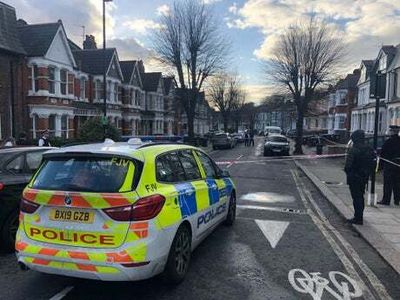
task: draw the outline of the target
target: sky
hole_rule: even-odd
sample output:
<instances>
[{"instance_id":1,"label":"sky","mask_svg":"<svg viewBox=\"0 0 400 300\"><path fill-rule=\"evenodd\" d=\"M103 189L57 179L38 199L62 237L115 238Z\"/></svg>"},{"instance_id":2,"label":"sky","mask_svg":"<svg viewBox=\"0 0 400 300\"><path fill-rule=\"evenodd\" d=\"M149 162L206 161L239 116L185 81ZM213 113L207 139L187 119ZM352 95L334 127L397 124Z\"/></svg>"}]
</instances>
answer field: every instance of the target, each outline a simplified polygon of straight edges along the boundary
<instances>
[{"instance_id":1,"label":"sky","mask_svg":"<svg viewBox=\"0 0 400 300\"><path fill-rule=\"evenodd\" d=\"M358 66L363 59L375 59L382 44L391 44L396 45L400 43L400 0L236 0L197 0L212 6L213 12L220 22L221 29L226 37L231 40L230 72L238 73L247 92L247 100L258 102L275 91L274 85L267 81L263 69L263 63L271 57L272 50L281 33L290 26L307 19L312 14L332 26L345 44L348 52L343 69L343 76ZM163 70L154 59L151 49L151 30L158 28L160 15L167 14L174 0L116 0L107 3L107 45L117 48L120 60L127 59L144 59L148 71ZM54 22L60 18L63 22L69 37L81 46L83 33L95 35L100 46L102 41L102 0L1 0L16 8L17 16L32 24L37 23Z\"/></svg>"}]
</instances>

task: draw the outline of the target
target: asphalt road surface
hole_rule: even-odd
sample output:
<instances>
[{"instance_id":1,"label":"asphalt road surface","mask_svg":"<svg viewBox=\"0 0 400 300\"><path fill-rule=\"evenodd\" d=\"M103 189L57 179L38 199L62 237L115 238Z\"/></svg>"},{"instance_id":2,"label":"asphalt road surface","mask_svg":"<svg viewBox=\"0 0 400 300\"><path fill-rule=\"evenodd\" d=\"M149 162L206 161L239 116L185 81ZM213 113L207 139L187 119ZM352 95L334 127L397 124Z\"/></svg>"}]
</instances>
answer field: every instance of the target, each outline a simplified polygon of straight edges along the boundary
<instances>
[{"instance_id":1,"label":"asphalt road surface","mask_svg":"<svg viewBox=\"0 0 400 300\"><path fill-rule=\"evenodd\" d=\"M177 287L170 287L159 278L138 282L101 282L41 274L32 271L24 272L18 269L14 255L0 255L0 299L187 299L400 299L400 277L330 206L290 159L262 158L262 140L258 137L255 147L246 147L242 144L231 150L217 150L211 152L211 156L230 172L238 188L238 214L236 224L231 228L220 226L194 251L189 272L185 281Z\"/></svg>"}]
</instances>

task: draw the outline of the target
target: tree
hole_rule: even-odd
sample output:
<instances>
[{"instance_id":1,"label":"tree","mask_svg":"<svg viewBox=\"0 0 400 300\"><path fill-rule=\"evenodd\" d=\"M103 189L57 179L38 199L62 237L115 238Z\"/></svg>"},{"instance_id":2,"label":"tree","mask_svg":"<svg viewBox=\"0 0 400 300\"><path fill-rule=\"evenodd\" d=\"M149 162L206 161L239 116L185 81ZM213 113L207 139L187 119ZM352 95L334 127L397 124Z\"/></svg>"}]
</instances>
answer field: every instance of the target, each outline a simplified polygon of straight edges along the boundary
<instances>
[{"instance_id":1,"label":"tree","mask_svg":"<svg viewBox=\"0 0 400 300\"><path fill-rule=\"evenodd\" d=\"M89 118L79 129L79 139L85 142L99 142L104 140L104 127L101 118ZM120 134L117 128L111 124L108 124L105 129L106 129L106 138L109 138L117 142L120 138Z\"/></svg>"},{"instance_id":2,"label":"tree","mask_svg":"<svg viewBox=\"0 0 400 300\"><path fill-rule=\"evenodd\" d=\"M267 74L272 80L291 93L297 109L296 136L295 154L302 154L303 124L304 118L304 114L307 109L310 102L313 98L316 88L332 80L337 69L345 54L344 45L335 31L323 23L311 17L310 22L292 26L285 31L281 36L274 50L272 59L266 65L266 70Z\"/></svg>"},{"instance_id":3,"label":"tree","mask_svg":"<svg viewBox=\"0 0 400 300\"><path fill-rule=\"evenodd\" d=\"M227 51L227 47L228 43L221 33L218 20L216 19L210 6L201 1L195 0L176 0L170 12L160 17L160 28L154 32L154 48L162 62L173 67L177 76L175 81L179 98L180 98L188 119L188 131L189 137L194 138L194 121L196 106L198 102L199 91L201 90L206 79L224 67Z\"/></svg>"},{"instance_id":4,"label":"tree","mask_svg":"<svg viewBox=\"0 0 400 300\"><path fill-rule=\"evenodd\" d=\"M255 123L257 114L259 111L258 107L252 102L247 102L249 103L244 103L242 107L240 108L241 112L242 120L248 123L250 131L254 132Z\"/></svg>"},{"instance_id":5,"label":"tree","mask_svg":"<svg viewBox=\"0 0 400 300\"><path fill-rule=\"evenodd\" d=\"M215 76L211 81L209 85L208 92L210 101L213 106L218 109L223 119L224 131L227 132L228 130L228 125L232 112L238 110L245 98L237 76L233 75L229 75L222 73Z\"/></svg>"}]
</instances>

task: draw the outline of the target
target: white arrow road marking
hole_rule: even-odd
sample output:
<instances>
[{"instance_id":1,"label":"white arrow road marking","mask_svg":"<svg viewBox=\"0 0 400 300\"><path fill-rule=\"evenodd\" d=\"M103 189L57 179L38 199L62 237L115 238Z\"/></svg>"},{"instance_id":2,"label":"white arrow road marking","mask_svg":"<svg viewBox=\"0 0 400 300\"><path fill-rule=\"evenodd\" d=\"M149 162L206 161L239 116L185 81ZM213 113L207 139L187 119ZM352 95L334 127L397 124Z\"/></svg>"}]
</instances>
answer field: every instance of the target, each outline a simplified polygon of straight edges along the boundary
<instances>
[{"instance_id":1,"label":"white arrow road marking","mask_svg":"<svg viewBox=\"0 0 400 300\"><path fill-rule=\"evenodd\" d=\"M261 220L255 220L255 221L269 242L272 248L275 248L278 243L279 242L290 223L288 222L279 221Z\"/></svg>"},{"instance_id":2,"label":"white arrow road marking","mask_svg":"<svg viewBox=\"0 0 400 300\"><path fill-rule=\"evenodd\" d=\"M64 298L74 287L72 286L70 286L63 289L63 290L52 297L51 296L50 300L60 300Z\"/></svg>"}]
</instances>

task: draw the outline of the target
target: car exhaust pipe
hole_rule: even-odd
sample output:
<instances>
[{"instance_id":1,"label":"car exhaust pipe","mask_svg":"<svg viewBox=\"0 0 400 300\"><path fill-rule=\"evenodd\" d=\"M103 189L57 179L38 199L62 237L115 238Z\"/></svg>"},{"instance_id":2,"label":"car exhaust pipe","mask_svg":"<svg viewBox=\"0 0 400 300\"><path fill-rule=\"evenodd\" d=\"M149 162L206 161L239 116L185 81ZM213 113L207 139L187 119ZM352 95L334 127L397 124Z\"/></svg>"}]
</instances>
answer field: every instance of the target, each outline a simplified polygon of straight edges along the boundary
<instances>
[{"instance_id":1,"label":"car exhaust pipe","mask_svg":"<svg viewBox=\"0 0 400 300\"><path fill-rule=\"evenodd\" d=\"M18 262L18 264L21 270L24 271L28 271L29 269L29 267L22 262Z\"/></svg>"}]
</instances>

